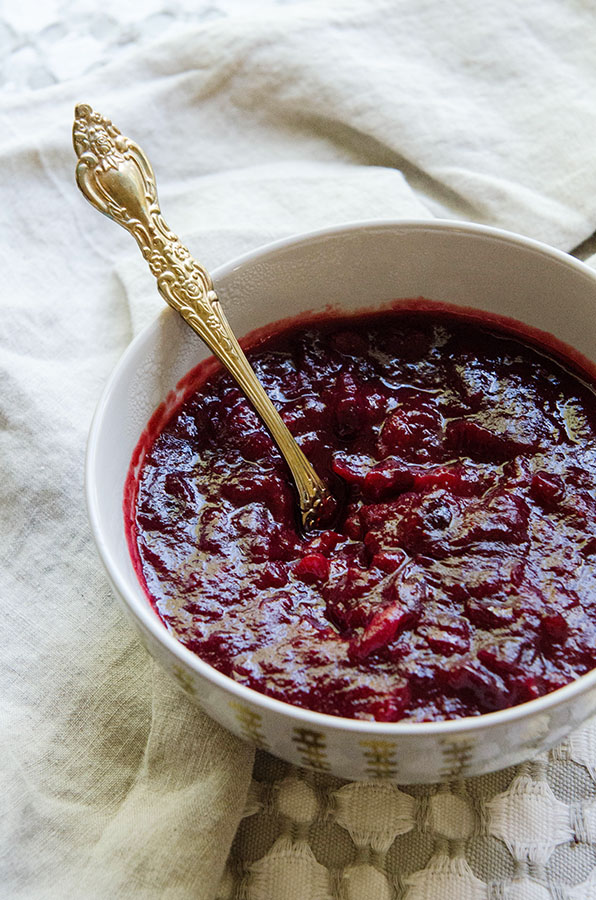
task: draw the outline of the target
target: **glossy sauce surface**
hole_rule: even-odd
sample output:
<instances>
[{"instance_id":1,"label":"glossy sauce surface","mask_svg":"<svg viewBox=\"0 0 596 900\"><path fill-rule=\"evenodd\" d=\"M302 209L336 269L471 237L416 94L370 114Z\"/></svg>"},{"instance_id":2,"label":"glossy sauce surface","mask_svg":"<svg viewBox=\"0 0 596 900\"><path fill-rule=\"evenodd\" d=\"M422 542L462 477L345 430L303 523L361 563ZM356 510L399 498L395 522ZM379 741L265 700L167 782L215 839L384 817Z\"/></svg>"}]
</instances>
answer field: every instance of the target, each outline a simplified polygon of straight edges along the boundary
<instances>
[{"instance_id":1,"label":"glossy sauce surface","mask_svg":"<svg viewBox=\"0 0 596 900\"><path fill-rule=\"evenodd\" d=\"M167 628L209 664L238 681L278 699L330 714L383 721L444 719L483 713L524 702L565 684L596 666L596 399L592 388L543 352L497 326L444 313L394 312L347 320L335 319L288 329L263 341L248 354L263 384L314 467L344 499L343 514L332 528L305 538L296 527L295 504L288 473L267 432L228 375L212 374L178 409L147 450L135 489L136 505L127 527L137 568L151 600Z\"/></svg>"}]
</instances>

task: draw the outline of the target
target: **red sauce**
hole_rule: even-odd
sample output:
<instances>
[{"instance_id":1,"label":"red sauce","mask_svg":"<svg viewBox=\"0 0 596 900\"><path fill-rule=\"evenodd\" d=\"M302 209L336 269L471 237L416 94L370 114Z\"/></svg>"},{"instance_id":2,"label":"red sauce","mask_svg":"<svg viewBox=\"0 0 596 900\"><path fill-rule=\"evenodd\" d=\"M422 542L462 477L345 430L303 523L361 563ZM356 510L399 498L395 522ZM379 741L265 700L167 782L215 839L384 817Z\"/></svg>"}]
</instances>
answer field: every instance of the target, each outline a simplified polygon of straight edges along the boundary
<instances>
[{"instance_id":1,"label":"red sauce","mask_svg":"<svg viewBox=\"0 0 596 900\"><path fill-rule=\"evenodd\" d=\"M348 319L331 318L288 328L262 339L248 354L263 384L309 459L342 500L343 513L334 527L306 537L297 529L295 500L286 467L251 407L227 374L212 371L167 417L162 409L136 455L127 498L129 542L145 589L166 627L202 659L230 677L268 695L308 709L352 718L433 720L478 714L522 703L560 687L596 666L596 400L592 381L569 360L556 360L542 345L501 325L458 314L397 311Z\"/></svg>"}]
</instances>

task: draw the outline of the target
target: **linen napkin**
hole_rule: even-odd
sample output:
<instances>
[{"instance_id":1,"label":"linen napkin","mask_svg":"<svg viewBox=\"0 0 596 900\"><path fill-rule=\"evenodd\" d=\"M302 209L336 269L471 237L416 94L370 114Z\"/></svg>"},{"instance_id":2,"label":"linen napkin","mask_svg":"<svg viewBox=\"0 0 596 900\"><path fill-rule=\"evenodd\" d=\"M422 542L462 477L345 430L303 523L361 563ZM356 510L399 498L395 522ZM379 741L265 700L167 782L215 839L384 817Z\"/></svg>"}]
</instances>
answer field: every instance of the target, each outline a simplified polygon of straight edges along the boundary
<instances>
[{"instance_id":1,"label":"linen napkin","mask_svg":"<svg viewBox=\"0 0 596 900\"><path fill-rule=\"evenodd\" d=\"M440 4L431 0L364 0L348 3L302 4L260 16L232 17L155 44L83 78L39 91L0 98L0 223L3 270L1 345L2 552L2 795L0 884L8 898L214 898L252 777L252 750L207 719L151 664L113 599L90 540L81 493L85 435L103 383L131 337L162 305L123 231L97 215L76 193L69 133L74 103L88 101L146 149L157 172L164 215L208 268L272 238L343 221L381 217L445 215L505 226L570 250L590 235L596 226L596 138L594 13L587 7L548 0L480 6L469 0ZM266 882L239 874L219 891L266 900Z\"/></svg>"}]
</instances>

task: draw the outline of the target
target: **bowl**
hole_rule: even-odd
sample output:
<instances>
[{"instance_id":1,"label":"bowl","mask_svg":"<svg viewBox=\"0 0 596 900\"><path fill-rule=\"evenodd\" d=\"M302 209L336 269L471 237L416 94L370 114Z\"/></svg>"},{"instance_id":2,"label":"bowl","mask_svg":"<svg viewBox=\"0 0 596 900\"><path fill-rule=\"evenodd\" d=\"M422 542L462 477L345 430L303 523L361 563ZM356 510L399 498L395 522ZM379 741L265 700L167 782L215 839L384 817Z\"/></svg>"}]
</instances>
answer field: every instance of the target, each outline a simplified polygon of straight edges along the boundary
<instances>
[{"instance_id":1,"label":"bowl","mask_svg":"<svg viewBox=\"0 0 596 900\"><path fill-rule=\"evenodd\" d=\"M93 535L115 593L122 600L148 652L210 716L232 732L294 764L353 780L388 779L401 784L433 782L486 773L524 760L558 742L596 711L596 669L552 693L518 706L478 716L447 721L385 723L347 719L310 711L264 696L216 671L176 640L158 618L136 576L129 553L124 527L123 492L133 453L150 417L161 403L170 408L180 396L183 376L209 354L202 343L176 313L168 308L131 343L106 386L91 426L86 463L87 504ZM419 297L507 316L555 337L592 363L596 362L596 273L574 258L530 239L493 228L450 221L379 221L353 224L285 239L252 252L212 272L216 288L235 333L240 336L288 316L332 307L344 311L379 308L393 299Z\"/></svg>"}]
</instances>

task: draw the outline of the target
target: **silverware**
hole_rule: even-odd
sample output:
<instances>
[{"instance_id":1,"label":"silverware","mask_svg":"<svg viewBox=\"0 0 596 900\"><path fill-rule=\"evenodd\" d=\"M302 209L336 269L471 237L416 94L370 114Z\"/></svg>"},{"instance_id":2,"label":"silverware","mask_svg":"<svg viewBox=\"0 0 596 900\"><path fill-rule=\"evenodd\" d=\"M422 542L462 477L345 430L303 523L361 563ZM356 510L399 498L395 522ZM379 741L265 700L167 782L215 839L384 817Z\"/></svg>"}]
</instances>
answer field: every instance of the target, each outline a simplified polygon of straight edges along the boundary
<instances>
[{"instance_id":1,"label":"silverware","mask_svg":"<svg viewBox=\"0 0 596 900\"><path fill-rule=\"evenodd\" d=\"M146 156L139 146L121 134L112 123L85 104L76 106L73 130L73 143L77 155L76 180L80 189L94 207L122 226L133 235L157 282L159 292L169 305L175 309L202 339L234 378L266 426L291 471L297 490L302 522L305 531L313 529L334 504L333 497L299 447L254 373L227 321L216 294L209 273L198 263L165 222L159 206L154 172Z\"/></svg>"}]
</instances>

